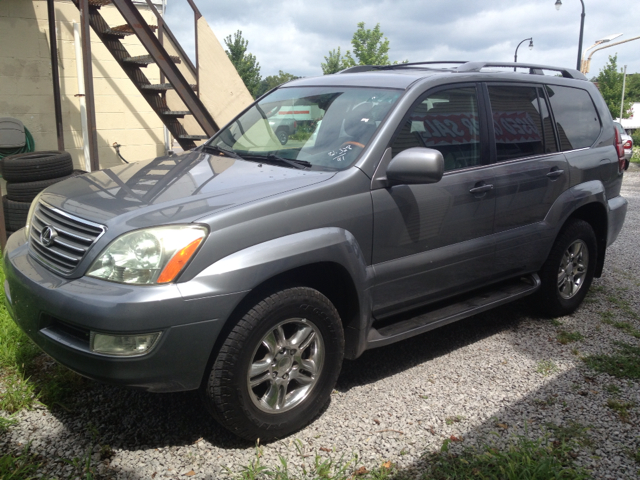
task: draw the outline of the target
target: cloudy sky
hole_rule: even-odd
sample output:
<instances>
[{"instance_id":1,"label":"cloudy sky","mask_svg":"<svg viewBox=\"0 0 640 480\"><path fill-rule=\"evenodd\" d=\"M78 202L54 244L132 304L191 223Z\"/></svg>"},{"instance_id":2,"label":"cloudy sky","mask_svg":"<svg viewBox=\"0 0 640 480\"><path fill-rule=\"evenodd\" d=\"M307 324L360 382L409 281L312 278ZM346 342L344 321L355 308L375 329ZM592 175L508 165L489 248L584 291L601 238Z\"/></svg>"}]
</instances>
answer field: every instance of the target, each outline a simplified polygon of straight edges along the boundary
<instances>
[{"instance_id":1,"label":"cloudy sky","mask_svg":"<svg viewBox=\"0 0 640 480\"><path fill-rule=\"evenodd\" d=\"M389 56L392 61L469 60L513 61L514 50L521 40L533 36L534 49L530 50L526 41L518 49L518 61L576 68L581 8L580 0L563 0L559 12L554 6L555 0L289 0L236 0L230 1L194 0L220 41L240 29L249 43L248 51L257 57L263 77L276 74L281 70L300 76L315 76L323 74L320 65L330 50L340 46L342 53L351 48L350 41L358 23L364 21L369 29L379 23L390 44ZM596 40L618 33L625 34L611 43L640 36L640 11L638 0L584 0L586 11L583 48L591 46ZM589 77L595 76L608 60L608 55L618 54L618 66L627 65L627 73L640 73L640 39L596 52L593 56ZM187 0L167 0L166 21L188 52L193 52L193 25Z\"/></svg>"}]
</instances>

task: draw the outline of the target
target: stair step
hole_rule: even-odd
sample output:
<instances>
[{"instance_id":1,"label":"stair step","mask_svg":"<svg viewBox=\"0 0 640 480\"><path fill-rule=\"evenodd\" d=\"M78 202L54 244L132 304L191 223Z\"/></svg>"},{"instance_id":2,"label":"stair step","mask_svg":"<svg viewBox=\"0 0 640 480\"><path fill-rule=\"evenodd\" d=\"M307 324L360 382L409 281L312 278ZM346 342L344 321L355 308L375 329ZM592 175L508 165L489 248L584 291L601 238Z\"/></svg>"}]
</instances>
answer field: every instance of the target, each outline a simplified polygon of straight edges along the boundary
<instances>
[{"instance_id":1,"label":"stair step","mask_svg":"<svg viewBox=\"0 0 640 480\"><path fill-rule=\"evenodd\" d=\"M175 88L169 83L165 83L161 84L149 84L140 86L140 89L145 90L165 91L169 90L173 90ZM194 91L197 90L197 85L193 84L190 84L190 86Z\"/></svg>"},{"instance_id":2,"label":"stair step","mask_svg":"<svg viewBox=\"0 0 640 480\"><path fill-rule=\"evenodd\" d=\"M186 115L190 115L192 113L189 111L175 111L167 110L160 113L165 116L169 116L177 118L182 118Z\"/></svg>"},{"instance_id":3,"label":"stair step","mask_svg":"<svg viewBox=\"0 0 640 480\"><path fill-rule=\"evenodd\" d=\"M134 29L128 24L108 28L103 34L116 36L122 38L125 36L132 35L135 33ZM149 25L149 28L153 31L157 30L158 27L154 25Z\"/></svg>"},{"instance_id":4,"label":"stair step","mask_svg":"<svg viewBox=\"0 0 640 480\"><path fill-rule=\"evenodd\" d=\"M88 3L90 6L99 8L99 7L107 5L112 3L112 1L110 0L88 0Z\"/></svg>"},{"instance_id":5,"label":"stair step","mask_svg":"<svg viewBox=\"0 0 640 480\"><path fill-rule=\"evenodd\" d=\"M383 326L371 329L367 340L368 344L367 348L374 348L385 345L420 334L455 321L472 316L533 293L540 287L541 283L538 274L532 274L522 278L509 280L453 299L420 309L413 313L406 313L383 321Z\"/></svg>"},{"instance_id":6,"label":"stair step","mask_svg":"<svg viewBox=\"0 0 640 480\"><path fill-rule=\"evenodd\" d=\"M139 65L143 65L145 66L149 64L155 63L155 61L151 55L142 55L138 56L128 57L122 61L129 63L134 63ZM170 56L169 59L175 63L181 63L180 57L176 56Z\"/></svg>"},{"instance_id":7,"label":"stair step","mask_svg":"<svg viewBox=\"0 0 640 480\"><path fill-rule=\"evenodd\" d=\"M188 140L205 140L210 138L209 136L205 135L181 135L177 138L179 139Z\"/></svg>"}]
</instances>

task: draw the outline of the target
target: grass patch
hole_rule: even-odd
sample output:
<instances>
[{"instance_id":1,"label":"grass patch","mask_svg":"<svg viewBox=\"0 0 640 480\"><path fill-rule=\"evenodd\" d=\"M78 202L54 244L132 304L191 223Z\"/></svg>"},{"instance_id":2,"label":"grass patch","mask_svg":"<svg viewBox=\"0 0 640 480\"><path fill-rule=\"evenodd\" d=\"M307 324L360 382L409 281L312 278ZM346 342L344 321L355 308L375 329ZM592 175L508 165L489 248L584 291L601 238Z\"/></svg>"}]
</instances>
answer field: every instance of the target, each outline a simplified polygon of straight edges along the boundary
<instances>
[{"instance_id":1,"label":"grass patch","mask_svg":"<svg viewBox=\"0 0 640 480\"><path fill-rule=\"evenodd\" d=\"M578 332L569 332L562 329L557 335L558 342L564 345L574 342L582 340L584 338L583 335Z\"/></svg>"},{"instance_id":2,"label":"grass patch","mask_svg":"<svg viewBox=\"0 0 640 480\"><path fill-rule=\"evenodd\" d=\"M0 399L0 409L12 413L31 407L35 401L39 401L49 406L57 405L68 408L65 404L73 393L88 383L83 378L60 365L40 350L14 322L4 305L4 289L0 289L0 381L6 390ZM5 282L3 266L0 261L0 286Z\"/></svg>"},{"instance_id":3,"label":"grass patch","mask_svg":"<svg viewBox=\"0 0 640 480\"><path fill-rule=\"evenodd\" d=\"M592 427L585 426L577 422L571 421L566 426L558 426L551 423L546 423L545 425L548 430L556 440L568 444L574 442L583 447L593 447L593 440L589 437L588 432Z\"/></svg>"},{"instance_id":4,"label":"grass patch","mask_svg":"<svg viewBox=\"0 0 640 480\"><path fill-rule=\"evenodd\" d=\"M37 471L40 466L35 455L28 454L30 445L26 445L20 455L6 454L0 457L0 479L7 480L30 480L34 478Z\"/></svg>"},{"instance_id":5,"label":"grass patch","mask_svg":"<svg viewBox=\"0 0 640 480\"><path fill-rule=\"evenodd\" d=\"M624 314L633 319L640 320L640 315L630 306L629 302L613 295L606 298L608 301L620 309Z\"/></svg>"},{"instance_id":6,"label":"grass patch","mask_svg":"<svg viewBox=\"0 0 640 480\"><path fill-rule=\"evenodd\" d=\"M518 480L522 479L535 480L565 479L570 480L577 480L590 478L586 471L573 465L573 444L560 441L549 442L545 439L530 440L524 437L516 437L516 441L503 450L487 445L478 449L469 447L463 450L461 454L456 455L448 454L446 450L438 454L433 454L427 457L428 468L421 478L425 480L430 479L491 479Z\"/></svg>"},{"instance_id":7,"label":"grass patch","mask_svg":"<svg viewBox=\"0 0 640 480\"><path fill-rule=\"evenodd\" d=\"M536 371L546 377L554 373L559 371L559 369L553 361L549 360L542 360L537 363Z\"/></svg>"},{"instance_id":8,"label":"grass patch","mask_svg":"<svg viewBox=\"0 0 640 480\"><path fill-rule=\"evenodd\" d=\"M632 402L622 402L616 399L608 399L606 406L615 411L619 417L621 421L625 422L629 422L629 409L633 408L636 405Z\"/></svg>"},{"instance_id":9,"label":"grass patch","mask_svg":"<svg viewBox=\"0 0 640 480\"><path fill-rule=\"evenodd\" d=\"M621 391L619 387L613 384L607 384L609 385L605 386L605 390L610 394L615 395L619 394Z\"/></svg>"},{"instance_id":10,"label":"grass patch","mask_svg":"<svg viewBox=\"0 0 640 480\"><path fill-rule=\"evenodd\" d=\"M588 367L600 373L606 373L618 378L640 379L640 347L637 347L622 343L616 343L620 348L615 354L609 355L591 355L583 358Z\"/></svg>"},{"instance_id":11,"label":"grass patch","mask_svg":"<svg viewBox=\"0 0 640 480\"><path fill-rule=\"evenodd\" d=\"M609 317L605 318L603 314L603 322L627 333L635 337L636 338L640 338L640 333L631 323L623 321L616 321Z\"/></svg>"}]
</instances>

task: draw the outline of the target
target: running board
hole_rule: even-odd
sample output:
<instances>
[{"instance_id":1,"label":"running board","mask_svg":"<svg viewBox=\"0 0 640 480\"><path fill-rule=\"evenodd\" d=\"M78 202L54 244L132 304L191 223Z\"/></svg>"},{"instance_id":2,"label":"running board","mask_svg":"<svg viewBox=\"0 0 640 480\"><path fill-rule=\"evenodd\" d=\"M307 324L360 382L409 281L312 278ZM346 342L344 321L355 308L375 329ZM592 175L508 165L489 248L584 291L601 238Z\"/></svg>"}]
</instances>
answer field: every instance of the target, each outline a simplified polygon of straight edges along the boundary
<instances>
[{"instance_id":1,"label":"running board","mask_svg":"<svg viewBox=\"0 0 640 480\"><path fill-rule=\"evenodd\" d=\"M384 326L377 328L372 327L367 337L367 349L384 346L431 330L462 319L472 316L531 294L538 290L541 284L540 278L535 274L501 283L491 287L470 293L454 303L439 303L431 310L420 309L421 314L407 319L406 314L397 316L398 320L392 323L385 319Z\"/></svg>"}]
</instances>

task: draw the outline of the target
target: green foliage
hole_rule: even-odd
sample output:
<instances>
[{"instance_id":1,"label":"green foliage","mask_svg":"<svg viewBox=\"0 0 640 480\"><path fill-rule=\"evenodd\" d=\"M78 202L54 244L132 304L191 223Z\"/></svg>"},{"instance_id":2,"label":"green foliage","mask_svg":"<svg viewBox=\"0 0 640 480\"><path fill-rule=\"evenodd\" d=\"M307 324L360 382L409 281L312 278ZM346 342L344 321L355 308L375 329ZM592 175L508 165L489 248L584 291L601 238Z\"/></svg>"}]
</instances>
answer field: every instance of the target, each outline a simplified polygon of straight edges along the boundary
<instances>
[{"instance_id":1,"label":"green foliage","mask_svg":"<svg viewBox=\"0 0 640 480\"><path fill-rule=\"evenodd\" d=\"M35 474L40 465L35 456L29 454L29 449L30 445L26 445L23 450L22 453L16 456L12 454L6 454L0 457L0 479L7 480L29 480L37 478Z\"/></svg>"},{"instance_id":2,"label":"green foliage","mask_svg":"<svg viewBox=\"0 0 640 480\"><path fill-rule=\"evenodd\" d=\"M557 372L559 369L553 361L549 360L542 360L537 363L536 371L546 377L547 376Z\"/></svg>"},{"instance_id":3,"label":"green foliage","mask_svg":"<svg viewBox=\"0 0 640 480\"><path fill-rule=\"evenodd\" d=\"M598 83L598 87L608 107L613 118L618 118L620 114L620 107L622 98L623 74L618 68L617 63L617 54L613 56L609 56L609 62L603 68L594 80ZM631 107L631 102L628 95L625 95L625 99L623 111L623 118L629 118L629 110Z\"/></svg>"},{"instance_id":4,"label":"green foliage","mask_svg":"<svg viewBox=\"0 0 640 480\"><path fill-rule=\"evenodd\" d=\"M351 66L356 65L387 65L390 63L388 55L389 47L389 41L385 36L383 39L383 33L380 29L379 23L372 29L365 29L365 22L359 22L355 31L351 42L355 59L351 55L350 50L345 54L346 63Z\"/></svg>"},{"instance_id":5,"label":"green foliage","mask_svg":"<svg viewBox=\"0 0 640 480\"><path fill-rule=\"evenodd\" d=\"M391 64L388 54L389 48L389 41L384 35L380 28L379 22L373 29L366 29L364 21L357 24L357 29L354 33L351 41L353 52L349 49L344 56L341 55L340 48L329 51L329 55L324 57L326 63L320 63L324 74L331 74L347 68L359 65L387 65Z\"/></svg>"},{"instance_id":6,"label":"green foliage","mask_svg":"<svg viewBox=\"0 0 640 480\"><path fill-rule=\"evenodd\" d=\"M504 450L486 444L478 449L469 447L460 454L455 455L448 453L449 443L440 453L432 454L427 457L427 471L422 475L421 479L493 479L516 480L524 479L535 480L566 479L576 480L590 478L584 470L573 466L572 455L573 444L562 441L549 443L544 439L531 440L520 436Z\"/></svg>"},{"instance_id":7,"label":"green foliage","mask_svg":"<svg viewBox=\"0 0 640 480\"><path fill-rule=\"evenodd\" d=\"M636 73L632 74L628 74L626 80L625 95L625 99L629 99L629 102L635 103L640 102L640 73Z\"/></svg>"},{"instance_id":8,"label":"green foliage","mask_svg":"<svg viewBox=\"0 0 640 480\"><path fill-rule=\"evenodd\" d=\"M578 332L570 332L562 330L558 333L557 338L558 342L564 345L573 342L579 341L583 339L583 335Z\"/></svg>"},{"instance_id":9,"label":"green foliage","mask_svg":"<svg viewBox=\"0 0 640 480\"><path fill-rule=\"evenodd\" d=\"M255 56L247 52L248 41L242 37L242 31L238 30L233 36L229 35L223 40L227 48L226 53L242 79L245 85L253 97L256 98L261 81L260 66Z\"/></svg>"},{"instance_id":10,"label":"green foliage","mask_svg":"<svg viewBox=\"0 0 640 480\"><path fill-rule=\"evenodd\" d=\"M618 352L611 355L591 355L583 359L587 366L598 372L605 373L619 378L640 379L640 347L638 347L618 342L619 348Z\"/></svg>"},{"instance_id":11,"label":"green foliage","mask_svg":"<svg viewBox=\"0 0 640 480\"><path fill-rule=\"evenodd\" d=\"M321 63L321 67L324 75L333 74L338 72L346 68L345 62L345 58L341 54L340 47L338 47L336 52L336 49L329 51L329 55L324 57L326 63Z\"/></svg>"},{"instance_id":12,"label":"green foliage","mask_svg":"<svg viewBox=\"0 0 640 480\"><path fill-rule=\"evenodd\" d=\"M300 77L294 75L280 70L278 75L272 75L265 78L261 81L256 94L256 98L262 95L272 89L278 86L293 80L300 78Z\"/></svg>"}]
</instances>

